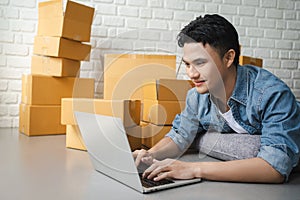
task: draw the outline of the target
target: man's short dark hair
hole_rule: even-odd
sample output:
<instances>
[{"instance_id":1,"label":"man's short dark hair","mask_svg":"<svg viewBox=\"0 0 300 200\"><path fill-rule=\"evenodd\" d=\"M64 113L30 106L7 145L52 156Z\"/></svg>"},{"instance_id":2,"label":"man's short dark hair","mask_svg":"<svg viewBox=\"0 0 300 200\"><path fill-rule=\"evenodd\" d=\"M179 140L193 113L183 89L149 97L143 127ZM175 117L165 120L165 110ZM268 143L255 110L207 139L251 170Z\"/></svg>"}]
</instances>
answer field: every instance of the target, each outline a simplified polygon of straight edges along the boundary
<instances>
[{"instance_id":1,"label":"man's short dark hair","mask_svg":"<svg viewBox=\"0 0 300 200\"><path fill-rule=\"evenodd\" d=\"M205 15L204 17L200 16L198 17L183 28L178 35L177 39L179 47L183 47L185 43L192 43L194 42L201 43L204 45L208 44L216 49L221 58L222 58L229 49L233 49L236 53L234 61L234 65L237 66L239 62L240 51L238 34L236 30L232 24L223 17L216 14L211 15Z\"/></svg>"}]
</instances>

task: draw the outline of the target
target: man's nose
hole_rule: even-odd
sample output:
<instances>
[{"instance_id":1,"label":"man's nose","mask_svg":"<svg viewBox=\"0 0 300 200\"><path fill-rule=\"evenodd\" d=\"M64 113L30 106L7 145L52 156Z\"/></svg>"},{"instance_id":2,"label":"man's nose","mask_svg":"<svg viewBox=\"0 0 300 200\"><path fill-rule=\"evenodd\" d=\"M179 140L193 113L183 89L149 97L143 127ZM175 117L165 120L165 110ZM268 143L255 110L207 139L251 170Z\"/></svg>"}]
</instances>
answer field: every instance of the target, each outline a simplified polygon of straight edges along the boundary
<instances>
[{"instance_id":1,"label":"man's nose","mask_svg":"<svg viewBox=\"0 0 300 200\"><path fill-rule=\"evenodd\" d=\"M198 78L200 76L200 72L193 66L191 64L189 68L187 68L187 72L188 76L192 79L194 78Z\"/></svg>"}]
</instances>

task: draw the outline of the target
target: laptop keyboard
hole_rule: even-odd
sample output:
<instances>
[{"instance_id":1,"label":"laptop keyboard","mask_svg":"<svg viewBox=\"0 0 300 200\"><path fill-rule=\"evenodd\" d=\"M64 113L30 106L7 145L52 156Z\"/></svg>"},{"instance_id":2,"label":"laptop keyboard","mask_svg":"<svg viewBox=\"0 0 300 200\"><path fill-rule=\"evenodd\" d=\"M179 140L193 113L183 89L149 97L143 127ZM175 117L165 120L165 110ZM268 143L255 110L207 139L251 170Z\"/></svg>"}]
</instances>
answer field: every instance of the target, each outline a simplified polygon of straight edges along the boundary
<instances>
[{"instance_id":1,"label":"laptop keyboard","mask_svg":"<svg viewBox=\"0 0 300 200\"><path fill-rule=\"evenodd\" d=\"M165 179L158 181L156 181L145 178L142 177L142 173L139 173L139 176L143 186L147 188L154 187L154 186L158 186L168 184L173 183L175 182L169 179Z\"/></svg>"}]
</instances>

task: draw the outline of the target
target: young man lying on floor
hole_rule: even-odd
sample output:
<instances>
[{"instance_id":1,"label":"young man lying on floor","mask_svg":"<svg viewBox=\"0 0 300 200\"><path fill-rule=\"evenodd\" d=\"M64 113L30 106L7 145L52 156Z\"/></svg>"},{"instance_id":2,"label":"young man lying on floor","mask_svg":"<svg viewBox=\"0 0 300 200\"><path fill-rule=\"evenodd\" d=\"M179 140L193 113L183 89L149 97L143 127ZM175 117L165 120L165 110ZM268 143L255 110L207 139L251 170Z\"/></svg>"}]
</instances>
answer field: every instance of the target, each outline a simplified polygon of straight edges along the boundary
<instances>
[{"instance_id":1,"label":"young man lying on floor","mask_svg":"<svg viewBox=\"0 0 300 200\"><path fill-rule=\"evenodd\" d=\"M198 17L181 30L178 36L178 45L183 48L183 56L182 61L186 67L186 72L196 86L188 92L184 111L174 119L172 129L162 140L149 150L137 150L132 154L136 159L136 166L143 162L151 165L144 173L145 177L156 180L160 180L169 177L177 179L190 179L198 177L210 180L244 182L280 183L288 179L290 173L299 161L300 135L300 105L287 85L282 81L266 70L249 65L241 66L238 63L240 52L238 35L233 25L224 18L218 15L207 15ZM192 143L197 135L210 134L210 132L229 133L246 133L250 135L259 135L259 149L255 156L249 157L237 156L243 159L229 159L225 162L184 162L169 158L175 158L181 155ZM231 148L246 146L242 144L237 140L232 140ZM237 153L243 155L243 149L239 148Z\"/></svg>"}]
</instances>

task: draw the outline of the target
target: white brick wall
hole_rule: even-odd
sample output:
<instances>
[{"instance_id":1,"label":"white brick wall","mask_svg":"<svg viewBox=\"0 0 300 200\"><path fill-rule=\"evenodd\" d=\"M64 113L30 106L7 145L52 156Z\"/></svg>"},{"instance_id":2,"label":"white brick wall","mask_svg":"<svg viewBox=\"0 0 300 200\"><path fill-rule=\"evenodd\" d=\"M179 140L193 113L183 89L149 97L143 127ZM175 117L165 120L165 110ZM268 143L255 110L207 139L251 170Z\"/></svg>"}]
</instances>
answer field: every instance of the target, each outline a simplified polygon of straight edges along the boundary
<instances>
[{"instance_id":1,"label":"white brick wall","mask_svg":"<svg viewBox=\"0 0 300 200\"><path fill-rule=\"evenodd\" d=\"M143 53L167 53L176 54L178 63L181 55L181 49L177 47L176 36L179 30L191 20L200 14L213 13L218 13L224 16L234 24L240 35L240 42L242 46L242 54L262 58L264 62L264 67L278 76L291 87L296 96L300 101L300 32L300 1L290 0L183 0L82 0L81 2L96 8L92 29L92 53L90 62L82 62L81 69L81 76L97 78L97 95L101 97L103 85L101 77L103 73L103 54L108 53L138 52ZM21 97L21 74L30 72L30 67L33 45L33 41L36 31L38 17L36 0L0 0L0 127L18 127L18 108ZM185 78L183 68L178 77Z\"/></svg>"}]
</instances>

